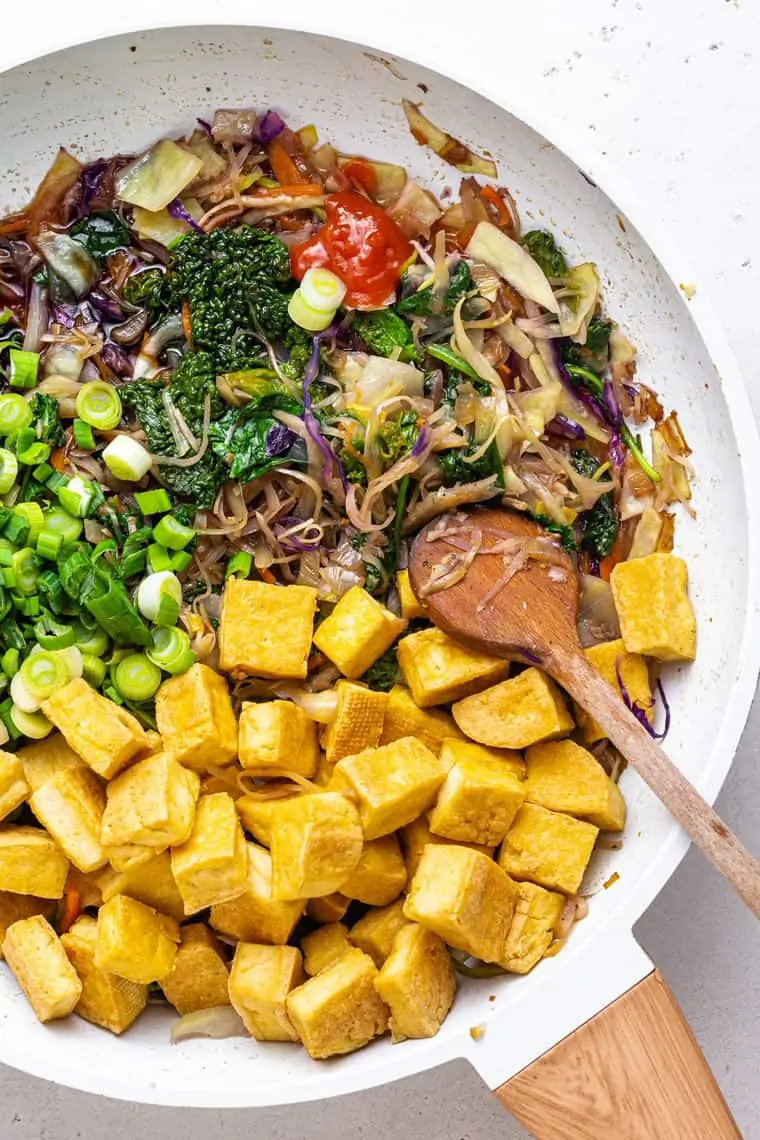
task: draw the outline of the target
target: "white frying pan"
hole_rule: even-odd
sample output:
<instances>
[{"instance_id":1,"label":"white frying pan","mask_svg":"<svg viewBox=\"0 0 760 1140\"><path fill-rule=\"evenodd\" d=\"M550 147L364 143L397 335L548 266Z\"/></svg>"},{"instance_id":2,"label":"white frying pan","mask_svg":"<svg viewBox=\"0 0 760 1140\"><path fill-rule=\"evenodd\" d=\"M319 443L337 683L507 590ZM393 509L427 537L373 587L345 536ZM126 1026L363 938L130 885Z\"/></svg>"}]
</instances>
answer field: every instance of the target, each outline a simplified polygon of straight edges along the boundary
<instances>
[{"instance_id":1,"label":"white frying pan","mask_svg":"<svg viewBox=\"0 0 760 1140\"><path fill-rule=\"evenodd\" d=\"M245 27L183 28L132 34L58 52L0 75L1 209L18 208L30 195L60 143L87 157L139 149L162 134L183 131L219 105L278 107L295 127L311 122L340 148L402 163L425 183L456 185L458 174L414 143L398 105L400 97L422 98L429 117L477 148L492 152L527 224L555 226L572 260L592 259L600 268L608 308L639 347L641 374L677 411L697 462L696 521L678 520L678 550L688 561L700 640L698 661L688 668L667 670L665 680L673 714L668 750L707 799L714 799L726 775L748 712L758 671L758 513L747 490L760 456L752 413L729 352L700 291L688 307L674 284L692 277L625 188L614 188L615 201L586 178L572 158L499 103L500 75L448 52L446 64L467 86L409 61L410 56L435 67L437 29L414 43L404 43L393 19L375 36L358 10L348 20L345 5L296 3L283 21L324 32L373 39L374 49L300 32ZM76 1088L154 1104L227 1107L267 1105L328 1097L388 1081L464 1056L536 1135L543 1137L711 1138L738 1135L681 1016L631 933L634 923L670 876L687 848L685 835L630 771L621 781L630 815L622 851L597 854L586 887L597 890L588 917L574 932L566 949L526 977L464 983L453 1010L436 1039L391 1045L386 1039L344 1059L318 1065L297 1048L240 1040L169 1045L170 1015L154 1009L120 1040L77 1019L42 1028L7 972L0 973L0 1061ZM77 14L59 36L77 35ZM479 1041L469 1034L474 1025L486 1028ZM183 19L193 19L193 3L183 5ZM634 227L641 223L658 256ZM398 58L377 51L395 46Z\"/></svg>"}]
</instances>

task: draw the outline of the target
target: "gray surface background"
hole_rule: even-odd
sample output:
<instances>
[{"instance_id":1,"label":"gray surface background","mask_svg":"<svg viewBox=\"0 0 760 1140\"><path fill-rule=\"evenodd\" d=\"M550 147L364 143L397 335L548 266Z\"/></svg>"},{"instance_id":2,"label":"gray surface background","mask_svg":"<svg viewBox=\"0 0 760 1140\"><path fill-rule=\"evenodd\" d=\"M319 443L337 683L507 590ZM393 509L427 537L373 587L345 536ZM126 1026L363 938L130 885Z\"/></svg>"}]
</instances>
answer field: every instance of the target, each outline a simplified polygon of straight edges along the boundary
<instances>
[{"instance_id":1,"label":"gray surface background","mask_svg":"<svg viewBox=\"0 0 760 1140\"><path fill-rule=\"evenodd\" d=\"M653 210L666 220L696 270L696 288L709 285L744 372L756 410L760 414L760 386L757 381L757 300L760 295L760 101L757 97L760 9L754 0L533 0L528 7L511 0L480 0L476 15L480 28L501 28L505 44L505 84L519 90L544 118L573 126L645 192ZM456 1065L357 1097L283 1109L220 1112L152 1109L85 1096L0 1067L0 1140L130 1140L141 1134L167 1140L243 1140L259 1134L271 1140L329 1140L337 1134L352 1140L378 1140L395 1134L421 1140L516 1140L526 1134L508 1119L467 1065ZM760 1021L758 1017L760 940L757 925L699 856L692 852L636 928L638 938L665 975L705 1051L746 1140L760 1140ZM725 820L760 855L760 707L757 703L718 806ZM429 7L435 35L461 34L464 8L444 0L416 0L416 8ZM29 5L3 13L6 32L30 35ZM130 9L148 27L169 0L130 0ZM403 21L405 0L388 0L378 8L378 19ZM240 0L240 20L266 19L267 7ZM351 6L346 0L330 0L346 7L348 35ZM206 16L212 20L217 0L208 0Z\"/></svg>"}]
</instances>

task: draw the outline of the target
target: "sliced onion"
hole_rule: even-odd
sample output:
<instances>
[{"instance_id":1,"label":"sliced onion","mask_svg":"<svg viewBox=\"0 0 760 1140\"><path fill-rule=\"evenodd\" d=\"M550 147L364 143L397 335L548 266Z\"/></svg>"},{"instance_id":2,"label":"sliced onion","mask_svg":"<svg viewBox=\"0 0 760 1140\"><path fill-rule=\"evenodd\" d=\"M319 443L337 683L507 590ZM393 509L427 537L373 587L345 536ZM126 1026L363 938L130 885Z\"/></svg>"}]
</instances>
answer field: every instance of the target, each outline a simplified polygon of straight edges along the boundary
<instances>
[{"instance_id":1,"label":"sliced onion","mask_svg":"<svg viewBox=\"0 0 760 1140\"><path fill-rule=\"evenodd\" d=\"M192 1038L206 1038L221 1039L248 1036L244 1023L235 1009L231 1006L217 1006L192 1012L180 1018L172 1027L170 1038L173 1045Z\"/></svg>"}]
</instances>

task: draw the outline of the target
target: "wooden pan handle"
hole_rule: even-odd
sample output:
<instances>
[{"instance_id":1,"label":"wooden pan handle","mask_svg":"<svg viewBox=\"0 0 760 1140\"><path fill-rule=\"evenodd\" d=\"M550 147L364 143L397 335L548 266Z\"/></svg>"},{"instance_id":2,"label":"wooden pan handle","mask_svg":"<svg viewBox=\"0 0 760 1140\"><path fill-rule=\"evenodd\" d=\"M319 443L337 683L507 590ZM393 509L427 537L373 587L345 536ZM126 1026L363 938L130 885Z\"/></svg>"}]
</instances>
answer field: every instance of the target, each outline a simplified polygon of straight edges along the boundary
<instances>
[{"instance_id":1,"label":"wooden pan handle","mask_svg":"<svg viewBox=\"0 0 760 1140\"><path fill-rule=\"evenodd\" d=\"M522 1072L496 1090L496 1096L509 1111L538 1140L741 1140L741 1135L705 1059L681 1011L658 971L654 972Z\"/></svg>"}]
</instances>

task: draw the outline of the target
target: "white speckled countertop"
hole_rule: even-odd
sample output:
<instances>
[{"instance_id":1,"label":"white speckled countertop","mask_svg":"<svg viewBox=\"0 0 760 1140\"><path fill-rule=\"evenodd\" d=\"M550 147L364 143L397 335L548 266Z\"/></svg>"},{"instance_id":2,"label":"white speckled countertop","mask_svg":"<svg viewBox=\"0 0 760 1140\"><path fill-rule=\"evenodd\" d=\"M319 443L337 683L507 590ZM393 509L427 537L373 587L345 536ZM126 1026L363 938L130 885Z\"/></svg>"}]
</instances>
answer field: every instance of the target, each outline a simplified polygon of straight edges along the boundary
<instances>
[{"instance_id":1,"label":"white speckled countertop","mask_svg":"<svg viewBox=\"0 0 760 1140\"><path fill-rule=\"evenodd\" d=\"M695 267L696 289L708 283L750 390L756 414L760 416L760 386L756 379L756 300L760 293L760 228L755 217L760 195L760 105L757 95L760 61L760 10L749 0L536 0L529 6L482 0L476 9L487 35L503 38L505 75L526 104L535 104L539 120L569 124L634 183L673 232ZM0 1078L0 1138L7 1140L129 1140L140 1132L167 1140L243 1139L257 1133L274 1140L343 1136L371 1140L398 1134L426 1140L514 1140L526 1134L508 1119L465 1065L455 1065L395 1086L327 1103L261 1111L197 1112L143 1108L87 1097L3 1068ZM692 852L636 929L638 937L674 990L715 1072L746 1140L760 1140L757 1100L760 1021L757 1016L756 924L699 856ZM718 806L724 820L753 846L760 814L760 712L757 704ZM157 10L170 12L167 0L130 0L129 14L95 13L76 2L65 28L34 28L34 45L40 51L118 30L127 18L133 27L154 23ZM24 46L36 21L28 4L3 13L0 68L33 53ZM444 38L447 1L416 0L415 17L429 9L436 37ZM238 19L266 23L266 8L252 0L238 0ZM383 19L405 19L406 3L379 4ZM451 36L461 38L462 5L451 5ZM203 6L205 21L213 19L220 0L208 0ZM351 34L350 3L331 0L346 7L346 35ZM226 23L237 0L223 0ZM495 13L489 29L485 13Z\"/></svg>"}]
</instances>

